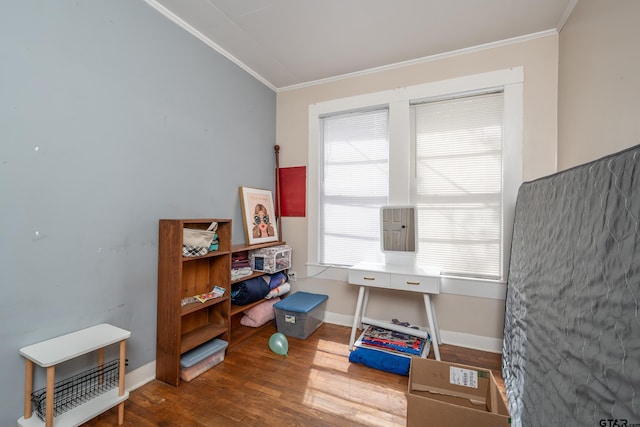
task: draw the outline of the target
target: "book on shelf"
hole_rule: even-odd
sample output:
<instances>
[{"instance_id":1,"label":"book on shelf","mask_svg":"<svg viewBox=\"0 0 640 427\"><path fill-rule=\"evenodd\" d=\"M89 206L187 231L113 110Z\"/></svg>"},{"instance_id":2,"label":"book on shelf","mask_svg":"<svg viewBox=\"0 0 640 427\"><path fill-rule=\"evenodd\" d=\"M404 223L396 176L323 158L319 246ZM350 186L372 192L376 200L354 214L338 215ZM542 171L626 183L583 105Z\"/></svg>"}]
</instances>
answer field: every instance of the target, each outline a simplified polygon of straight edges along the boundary
<instances>
[{"instance_id":1,"label":"book on shelf","mask_svg":"<svg viewBox=\"0 0 640 427\"><path fill-rule=\"evenodd\" d=\"M429 340L414 336L371 325L367 325L356 343L356 346L377 349L381 349L397 353L421 356L425 350L429 349Z\"/></svg>"},{"instance_id":2,"label":"book on shelf","mask_svg":"<svg viewBox=\"0 0 640 427\"><path fill-rule=\"evenodd\" d=\"M203 294L193 296L184 298L181 301L181 306L185 306L185 305L197 302L203 303L211 299L218 298L222 297L225 293L226 289L216 285L210 292Z\"/></svg>"}]
</instances>

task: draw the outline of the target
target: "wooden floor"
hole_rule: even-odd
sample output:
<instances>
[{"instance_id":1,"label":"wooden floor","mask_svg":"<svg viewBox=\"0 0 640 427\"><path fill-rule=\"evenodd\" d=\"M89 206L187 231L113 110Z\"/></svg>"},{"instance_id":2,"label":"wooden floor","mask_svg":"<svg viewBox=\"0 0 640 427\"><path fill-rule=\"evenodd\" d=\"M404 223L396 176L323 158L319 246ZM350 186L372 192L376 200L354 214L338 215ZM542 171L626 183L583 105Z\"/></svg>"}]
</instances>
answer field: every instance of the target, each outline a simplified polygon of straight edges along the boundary
<instances>
[{"instance_id":1,"label":"wooden floor","mask_svg":"<svg viewBox=\"0 0 640 427\"><path fill-rule=\"evenodd\" d=\"M289 337L289 354L285 357L272 353L267 342L276 329L270 326L226 355L223 362L188 383L184 382L177 388L155 380L131 392L125 404L125 426L137 427L212 426L357 426L406 426L406 396L408 377L381 371L348 361L348 344L350 328L325 323L305 341ZM500 371L500 355L441 344L440 349L442 360L491 369L502 387ZM117 425L117 407L88 422L83 426L104 427Z\"/></svg>"}]
</instances>

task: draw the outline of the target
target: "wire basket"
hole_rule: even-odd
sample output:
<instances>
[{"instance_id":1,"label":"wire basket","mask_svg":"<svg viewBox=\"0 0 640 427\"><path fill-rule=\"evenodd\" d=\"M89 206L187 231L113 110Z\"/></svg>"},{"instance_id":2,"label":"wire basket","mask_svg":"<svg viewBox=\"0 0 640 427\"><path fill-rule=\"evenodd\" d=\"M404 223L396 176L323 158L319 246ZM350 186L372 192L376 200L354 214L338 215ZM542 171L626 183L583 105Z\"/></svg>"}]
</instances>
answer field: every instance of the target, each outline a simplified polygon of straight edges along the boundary
<instances>
[{"instance_id":1,"label":"wire basket","mask_svg":"<svg viewBox=\"0 0 640 427\"><path fill-rule=\"evenodd\" d=\"M119 358L99 366L82 372L69 378L60 381L54 384L53 403L53 407L54 417L59 415L85 402L118 386L119 384ZM31 398L34 408L39 418L44 421L46 413L46 387L32 393Z\"/></svg>"}]
</instances>

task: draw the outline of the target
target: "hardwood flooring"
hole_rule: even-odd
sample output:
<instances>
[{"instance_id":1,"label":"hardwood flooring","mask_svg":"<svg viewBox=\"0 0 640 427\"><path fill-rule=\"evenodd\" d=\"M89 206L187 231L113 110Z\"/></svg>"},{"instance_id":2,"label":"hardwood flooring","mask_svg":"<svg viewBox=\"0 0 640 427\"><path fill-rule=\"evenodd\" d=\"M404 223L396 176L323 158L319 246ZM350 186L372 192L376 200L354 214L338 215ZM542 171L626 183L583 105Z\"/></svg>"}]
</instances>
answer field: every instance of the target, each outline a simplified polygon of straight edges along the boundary
<instances>
[{"instance_id":1,"label":"hardwood flooring","mask_svg":"<svg viewBox=\"0 0 640 427\"><path fill-rule=\"evenodd\" d=\"M406 426L406 396L408 377L381 371L348 361L348 344L350 328L325 323L305 341L288 337L289 347L288 357L280 356L269 350L268 340L277 329L270 325L226 355L223 362L189 382L183 382L177 389L155 379L132 392L125 404L125 426L135 427L212 426L297 426L305 427L322 426ZM500 371L500 355L441 344L440 349L442 360L491 369L503 389ZM84 424L85 427L117 426L117 407Z\"/></svg>"}]
</instances>

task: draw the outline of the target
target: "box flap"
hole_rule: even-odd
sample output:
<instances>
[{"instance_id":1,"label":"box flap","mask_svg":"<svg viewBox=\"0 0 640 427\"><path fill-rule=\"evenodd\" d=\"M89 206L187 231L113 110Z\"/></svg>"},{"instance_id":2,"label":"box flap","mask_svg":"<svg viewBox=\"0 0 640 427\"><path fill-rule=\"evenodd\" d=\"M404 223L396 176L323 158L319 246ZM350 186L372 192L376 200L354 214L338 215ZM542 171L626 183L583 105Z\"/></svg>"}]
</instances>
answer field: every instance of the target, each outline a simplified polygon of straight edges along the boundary
<instances>
[{"instance_id":1,"label":"box flap","mask_svg":"<svg viewBox=\"0 0 640 427\"><path fill-rule=\"evenodd\" d=\"M414 383L412 383L410 391L429 392L427 393L433 394L454 397L466 400L473 404L481 407L487 409L487 403L484 397L476 395L477 394L466 393L446 388L437 387L425 384Z\"/></svg>"}]
</instances>

